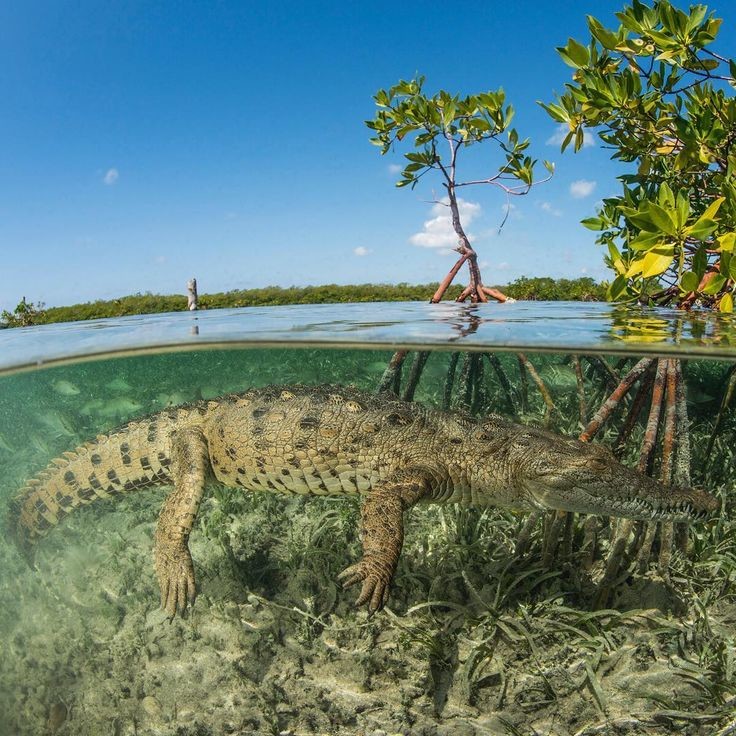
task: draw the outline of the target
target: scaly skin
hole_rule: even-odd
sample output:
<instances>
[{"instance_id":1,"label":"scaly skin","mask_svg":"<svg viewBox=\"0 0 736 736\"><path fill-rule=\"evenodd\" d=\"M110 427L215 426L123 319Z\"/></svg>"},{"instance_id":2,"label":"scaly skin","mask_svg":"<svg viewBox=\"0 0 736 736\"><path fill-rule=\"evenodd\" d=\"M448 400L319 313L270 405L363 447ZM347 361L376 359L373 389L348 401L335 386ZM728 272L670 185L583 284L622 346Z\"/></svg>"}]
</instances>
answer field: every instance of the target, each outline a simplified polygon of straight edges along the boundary
<instances>
[{"instance_id":1,"label":"scaly skin","mask_svg":"<svg viewBox=\"0 0 736 736\"><path fill-rule=\"evenodd\" d=\"M371 612L384 607L403 544L403 512L420 501L500 506L522 510L552 509L644 519L688 520L716 511L719 503L703 490L668 488L619 463L606 449L492 416L477 421L466 416L428 410L416 404L340 386L273 386L166 410L154 416L132 422L57 458L18 493L11 518L18 543L30 555L33 544L74 508L95 500L154 485L174 485L159 516L155 539L155 567L161 591L161 605L170 616L185 610L195 599L195 579L188 541L207 480L213 476L220 484L252 490L319 495L364 494L361 516L363 557L339 575L345 585L362 584L356 605L366 604Z\"/></svg>"}]
</instances>

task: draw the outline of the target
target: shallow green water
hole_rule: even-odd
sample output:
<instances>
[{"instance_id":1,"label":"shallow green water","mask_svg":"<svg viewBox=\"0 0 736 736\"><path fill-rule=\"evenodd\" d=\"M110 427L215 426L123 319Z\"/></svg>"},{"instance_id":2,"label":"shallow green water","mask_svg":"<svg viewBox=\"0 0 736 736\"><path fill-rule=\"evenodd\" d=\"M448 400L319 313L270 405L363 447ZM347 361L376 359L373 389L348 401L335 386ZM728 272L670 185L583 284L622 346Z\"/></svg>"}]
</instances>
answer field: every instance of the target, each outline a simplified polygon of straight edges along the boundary
<instances>
[{"instance_id":1,"label":"shallow green water","mask_svg":"<svg viewBox=\"0 0 736 736\"><path fill-rule=\"evenodd\" d=\"M39 545L35 570L30 569L9 540L0 540L0 734L124 734L415 733L420 734L587 733L583 729L630 717L641 723L633 733L713 733L736 696L733 647L736 640L736 608L732 583L736 568L736 524L733 516L736 401L725 411L711 448L707 451L731 363L715 360L685 361L693 482L725 499L721 520L691 529L690 552L675 554L671 587L657 578L656 567L623 576L608 614L591 614L596 568L584 573L574 551L583 543L582 521L571 530L572 562L557 556L544 561L541 527L534 532L528 556L514 561L513 549L526 519L506 512L430 507L415 510L407 520L406 543L388 611L369 619L351 607L356 592L340 590L334 578L359 555L357 499L305 499L222 491L209 496L202 506L191 544L201 592L191 616L168 623L159 608L151 552L156 515L167 489L146 490L76 511ZM129 420L175 405L269 384L350 384L374 392L394 351L390 349L250 348L194 350L73 363L0 376L0 507L5 511L12 494L56 456ZM462 382L468 354L458 357L449 405L481 414L492 411L569 436L582 429L579 383L569 352L525 353L555 402L551 415L529 372L520 370L516 351L495 353L498 371L484 353L478 359L483 367L465 407ZM445 349L431 352L413 398L437 409L447 402L447 377L454 353ZM587 420L611 391L604 367L583 357L581 379ZM597 440L613 445L631 407L629 403ZM620 378L639 356L604 358L607 367ZM634 464L647 411L637 422L625 460ZM677 706L692 719L654 716ZM697 668L700 685L686 679L687 664ZM671 707L652 695L679 693ZM416 352L410 352L403 370L404 387ZM607 550L605 522L601 536L601 557Z\"/></svg>"}]
</instances>

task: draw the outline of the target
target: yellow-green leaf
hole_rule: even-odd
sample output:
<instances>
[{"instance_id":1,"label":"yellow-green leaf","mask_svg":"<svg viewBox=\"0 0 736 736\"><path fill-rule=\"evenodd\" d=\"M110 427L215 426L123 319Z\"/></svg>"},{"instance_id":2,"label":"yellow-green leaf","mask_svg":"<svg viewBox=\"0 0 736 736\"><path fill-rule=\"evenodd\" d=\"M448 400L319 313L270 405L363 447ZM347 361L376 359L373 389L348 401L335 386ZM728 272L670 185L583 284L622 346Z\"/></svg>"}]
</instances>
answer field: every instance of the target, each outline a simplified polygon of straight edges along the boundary
<instances>
[{"instance_id":1,"label":"yellow-green leaf","mask_svg":"<svg viewBox=\"0 0 736 736\"><path fill-rule=\"evenodd\" d=\"M736 232L730 232L722 235L718 238L718 242L719 248L722 252L734 252L734 246L736 243Z\"/></svg>"},{"instance_id":2,"label":"yellow-green leaf","mask_svg":"<svg viewBox=\"0 0 736 736\"><path fill-rule=\"evenodd\" d=\"M715 199L702 214L696 224L702 220L714 220L717 213L721 205L725 201L725 197L720 197Z\"/></svg>"},{"instance_id":3,"label":"yellow-green leaf","mask_svg":"<svg viewBox=\"0 0 736 736\"><path fill-rule=\"evenodd\" d=\"M643 269L641 274L643 278L649 278L664 273L671 264L674 257L672 252L664 255L654 251L648 253L643 259Z\"/></svg>"},{"instance_id":4,"label":"yellow-green leaf","mask_svg":"<svg viewBox=\"0 0 736 736\"><path fill-rule=\"evenodd\" d=\"M673 248L659 248L648 252L641 258L636 259L630 266L626 274L627 277L639 275L643 278L649 278L662 274L671 264L674 257Z\"/></svg>"},{"instance_id":5,"label":"yellow-green leaf","mask_svg":"<svg viewBox=\"0 0 736 736\"><path fill-rule=\"evenodd\" d=\"M725 313L733 313L733 298L731 293L727 293L722 296L719 304L719 308L720 312Z\"/></svg>"}]
</instances>

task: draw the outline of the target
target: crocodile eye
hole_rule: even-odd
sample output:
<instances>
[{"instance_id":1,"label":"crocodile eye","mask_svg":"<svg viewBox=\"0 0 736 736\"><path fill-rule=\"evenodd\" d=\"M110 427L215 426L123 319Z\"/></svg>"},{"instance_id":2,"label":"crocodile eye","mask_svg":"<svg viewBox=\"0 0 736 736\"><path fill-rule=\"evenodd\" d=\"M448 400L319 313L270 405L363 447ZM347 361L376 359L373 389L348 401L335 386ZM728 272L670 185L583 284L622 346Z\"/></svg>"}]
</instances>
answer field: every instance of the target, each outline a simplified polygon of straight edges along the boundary
<instances>
[{"instance_id":1,"label":"crocodile eye","mask_svg":"<svg viewBox=\"0 0 736 736\"><path fill-rule=\"evenodd\" d=\"M605 458L599 457L591 457L587 459L586 465L592 470L598 472L603 472L608 468L609 464Z\"/></svg>"}]
</instances>

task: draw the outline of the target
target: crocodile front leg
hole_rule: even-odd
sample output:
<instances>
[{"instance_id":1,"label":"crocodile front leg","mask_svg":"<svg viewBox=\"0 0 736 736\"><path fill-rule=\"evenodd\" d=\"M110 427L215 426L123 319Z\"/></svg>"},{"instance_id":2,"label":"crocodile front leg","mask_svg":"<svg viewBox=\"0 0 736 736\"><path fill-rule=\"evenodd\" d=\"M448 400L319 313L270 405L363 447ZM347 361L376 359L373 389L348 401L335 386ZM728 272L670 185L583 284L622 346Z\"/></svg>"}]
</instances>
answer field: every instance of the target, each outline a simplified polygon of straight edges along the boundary
<instances>
[{"instance_id":1,"label":"crocodile front leg","mask_svg":"<svg viewBox=\"0 0 736 736\"><path fill-rule=\"evenodd\" d=\"M383 608L389 597L390 587L397 565L403 542L403 512L429 494L432 480L430 475L425 469L406 469L369 493L361 508L361 531L363 555L360 561L344 570L338 577L346 588L360 582L362 587L356 602L356 607L367 603L369 613L373 613Z\"/></svg>"},{"instance_id":2,"label":"crocodile front leg","mask_svg":"<svg viewBox=\"0 0 736 736\"><path fill-rule=\"evenodd\" d=\"M186 428L175 433L172 438L171 473L175 488L166 499L159 516L155 537L155 568L161 595L161 606L171 618L178 612L182 613L194 602L196 594L194 571L191 555L188 548L188 541L203 493L206 475L210 467L207 442L201 430L197 428Z\"/></svg>"}]
</instances>

